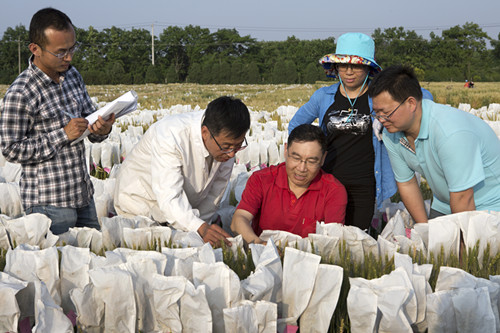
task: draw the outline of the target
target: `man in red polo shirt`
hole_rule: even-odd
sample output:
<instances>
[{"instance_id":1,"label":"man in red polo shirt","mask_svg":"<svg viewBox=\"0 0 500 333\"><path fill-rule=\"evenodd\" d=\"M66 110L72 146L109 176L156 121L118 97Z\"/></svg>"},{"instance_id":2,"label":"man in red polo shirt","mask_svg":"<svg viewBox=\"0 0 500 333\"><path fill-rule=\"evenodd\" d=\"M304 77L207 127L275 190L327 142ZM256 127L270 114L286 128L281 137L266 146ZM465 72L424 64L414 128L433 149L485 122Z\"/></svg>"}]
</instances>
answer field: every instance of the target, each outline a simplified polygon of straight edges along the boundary
<instances>
[{"instance_id":1,"label":"man in red polo shirt","mask_svg":"<svg viewBox=\"0 0 500 333\"><path fill-rule=\"evenodd\" d=\"M241 200L234 214L231 225L231 229L242 236L247 243L263 243L259 236L262 230L281 230L289 232L305 237L316 231L316 221L344 223L347 194L343 185L330 174L326 173L321 170L326 154L326 137L319 127L308 124L304 124L295 128L289 135L288 142L285 146L285 162L256 172L249 178Z\"/></svg>"}]
</instances>

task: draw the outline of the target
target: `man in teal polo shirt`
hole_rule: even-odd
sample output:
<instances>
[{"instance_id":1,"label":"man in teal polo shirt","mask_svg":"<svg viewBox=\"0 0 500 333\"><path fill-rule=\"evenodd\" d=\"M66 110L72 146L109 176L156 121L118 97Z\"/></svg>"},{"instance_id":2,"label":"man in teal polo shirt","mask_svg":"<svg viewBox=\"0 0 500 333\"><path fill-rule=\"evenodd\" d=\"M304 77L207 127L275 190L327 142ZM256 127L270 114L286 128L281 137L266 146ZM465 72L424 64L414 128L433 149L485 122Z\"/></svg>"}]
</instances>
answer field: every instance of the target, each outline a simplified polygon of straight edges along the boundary
<instances>
[{"instance_id":1,"label":"man in teal polo shirt","mask_svg":"<svg viewBox=\"0 0 500 333\"><path fill-rule=\"evenodd\" d=\"M392 66L381 72L373 81L368 91L373 100L373 109L377 118L384 126L383 140L388 152L403 203L416 222L427 222L429 218L465 211L482 210L500 211L500 141L489 125L479 118L469 113L448 106L435 103L429 100L423 100L420 85L412 69L404 66ZM414 172L420 173L427 181L433 193L433 200L429 217L426 213L422 196Z\"/></svg>"}]
</instances>

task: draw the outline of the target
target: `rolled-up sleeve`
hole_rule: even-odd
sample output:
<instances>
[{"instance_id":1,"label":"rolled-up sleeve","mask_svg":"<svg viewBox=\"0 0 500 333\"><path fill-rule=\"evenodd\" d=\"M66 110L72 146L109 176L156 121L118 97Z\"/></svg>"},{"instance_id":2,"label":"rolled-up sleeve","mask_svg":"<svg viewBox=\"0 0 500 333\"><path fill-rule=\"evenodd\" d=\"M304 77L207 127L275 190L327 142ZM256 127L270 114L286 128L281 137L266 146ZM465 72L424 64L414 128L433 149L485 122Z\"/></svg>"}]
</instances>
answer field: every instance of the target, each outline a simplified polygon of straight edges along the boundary
<instances>
[{"instance_id":1,"label":"rolled-up sleeve","mask_svg":"<svg viewBox=\"0 0 500 333\"><path fill-rule=\"evenodd\" d=\"M408 165L396 147L399 145L398 135L389 135L384 129L383 140L384 144L387 150L391 165L396 181L402 183L406 182L410 180L414 177L415 173Z\"/></svg>"}]
</instances>

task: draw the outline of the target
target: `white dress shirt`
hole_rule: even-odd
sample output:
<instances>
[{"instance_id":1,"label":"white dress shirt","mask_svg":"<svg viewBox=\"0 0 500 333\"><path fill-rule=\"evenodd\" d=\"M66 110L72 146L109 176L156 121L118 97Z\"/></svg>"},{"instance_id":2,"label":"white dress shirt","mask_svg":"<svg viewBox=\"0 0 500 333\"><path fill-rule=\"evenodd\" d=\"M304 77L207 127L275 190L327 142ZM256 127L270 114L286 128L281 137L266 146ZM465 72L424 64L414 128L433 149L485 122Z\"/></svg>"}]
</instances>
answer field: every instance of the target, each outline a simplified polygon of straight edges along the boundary
<instances>
[{"instance_id":1,"label":"white dress shirt","mask_svg":"<svg viewBox=\"0 0 500 333\"><path fill-rule=\"evenodd\" d=\"M204 111L166 116L151 126L120 167L116 183L114 202L116 211L119 215L130 216L140 215L149 217L159 222L169 222L174 228L187 231L196 231L204 221L209 221L216 211L229 180L234 163L234 157L222 163L212 159L203 142L201 129ZM212 160L212 166L207 164Z\"/></svg>"}]
</instances>

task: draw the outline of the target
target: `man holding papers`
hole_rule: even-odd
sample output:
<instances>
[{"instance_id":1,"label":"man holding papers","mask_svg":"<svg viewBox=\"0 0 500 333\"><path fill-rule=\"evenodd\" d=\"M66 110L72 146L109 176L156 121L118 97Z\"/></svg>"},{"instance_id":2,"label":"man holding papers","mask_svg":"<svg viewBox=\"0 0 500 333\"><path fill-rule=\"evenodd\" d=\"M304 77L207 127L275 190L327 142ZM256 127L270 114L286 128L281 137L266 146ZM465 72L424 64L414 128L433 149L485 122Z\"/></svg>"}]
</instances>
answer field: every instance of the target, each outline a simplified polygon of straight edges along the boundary
<instances>
[{"instance_id":1,"label":"man holding papers","mask_svg":"<svg viewBox=\"0 0 500 333\"><path fill-rule=\"evenodd\" d=\"M238 99L225 96L210 102L205 111L191 112L166 116L151 126L120 167L116 182L114 200L115 209L118 214L131 217L138 215L146 216L158 222L167 222L174 228L187 231L197 231L203 240L217 246L222 241L229 243L226 238L231 236L216 224L210 224L220 202L231 175L236 152L246 147L245 135L250 126L250 116L247 107Z\"/></svg>"},{"instance_id":2,"label":"man holding papers","mask_svg":"<svg viewBox=\"0 0 500 333\"><path fill-rule=\"evenodd\" d=\"M93 199L93 187L87 170L84 143L70 144L88 129L90 133L89 140L96 142L104 140L110 132L115 119L114 114L106 121L101 117L90 126L85 117L92 114L95 110L79 72L69 64L77 47L75 32L71 21L64 13L52 8L44 8L33 15L29 30L31 56L28 68L19 75L7 91L0 109L0 138L2 155L10 162L19 163L23 166L23 174L20 183L22 201L26 213L41 213L49 217L52 221L51 229L54 234L60 234L75 226L80 227L86 226L100 229Z\"/></svg>"}]
</instances>

